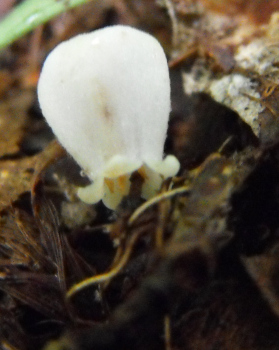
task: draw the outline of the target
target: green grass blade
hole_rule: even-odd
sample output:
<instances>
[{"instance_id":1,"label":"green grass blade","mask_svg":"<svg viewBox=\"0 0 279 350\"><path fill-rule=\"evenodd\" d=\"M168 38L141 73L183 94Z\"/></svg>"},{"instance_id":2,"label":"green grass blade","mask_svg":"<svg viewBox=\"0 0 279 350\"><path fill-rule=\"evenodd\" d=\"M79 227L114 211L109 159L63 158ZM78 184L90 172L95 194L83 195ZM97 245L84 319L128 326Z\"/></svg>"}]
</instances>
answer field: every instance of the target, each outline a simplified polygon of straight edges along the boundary
<instances>
[{"instance_id":1,"label":"green grass blade","mask_svg":"<svg viewBox=\"0 0 279 350\"><path fill-rule=\"evenodd\" d=\"M25 1L13 9L0 23L0 50L4 48L38 26L67 10L88 2L93 0L25 0Z\"/></svg>"}]
</instances>

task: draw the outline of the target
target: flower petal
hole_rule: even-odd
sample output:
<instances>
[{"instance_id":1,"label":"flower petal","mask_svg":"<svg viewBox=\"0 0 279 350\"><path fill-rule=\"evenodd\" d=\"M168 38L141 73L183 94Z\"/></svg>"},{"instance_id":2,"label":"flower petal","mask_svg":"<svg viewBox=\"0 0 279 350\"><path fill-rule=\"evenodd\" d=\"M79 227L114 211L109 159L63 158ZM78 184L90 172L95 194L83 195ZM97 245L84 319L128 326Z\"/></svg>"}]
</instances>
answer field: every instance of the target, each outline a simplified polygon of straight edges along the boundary
<instances>
[{"instance_id":1,"label":"flower petal","mask_svg":"<svg viewBox=\"0 0 279 350\"><path fill-rule=\"evenodd\" d=\"M84 203L92 204L96 203L102 199L104 195L104 178L102 177L99 177L95 178L93 183L85 187L79 188L78 191L78 195L82 201L86 202Z\"/></svg>"}]
</instances>

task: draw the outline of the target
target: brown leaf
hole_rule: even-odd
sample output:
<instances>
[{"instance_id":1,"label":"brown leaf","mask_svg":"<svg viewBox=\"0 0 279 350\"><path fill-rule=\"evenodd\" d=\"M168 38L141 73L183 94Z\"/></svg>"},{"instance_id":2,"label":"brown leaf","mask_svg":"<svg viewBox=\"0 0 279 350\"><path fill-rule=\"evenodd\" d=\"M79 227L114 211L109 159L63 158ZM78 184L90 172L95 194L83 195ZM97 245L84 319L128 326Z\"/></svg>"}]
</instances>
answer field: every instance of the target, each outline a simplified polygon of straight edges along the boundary
<instances>
[{"instance_id":1,"label":"brown leaf","mask_svg":"<svg viewBox=\"0 0 279 350\"><path fill-rule=\"evenodd\" d=\"M21 143L24 135L24 128L27 122L27 116L26 112L25 112L30 105L33 99L33 95L28 92L26 93L22 93L21 96L17 95L15 97L11 98L4 102L0 102L0 157L6 156L13 155L19 152Z\"/></svg>"},{"instance_id":2,"label":"brown leaf","mask_svg":"<svg viewBox=\"0 0 279 350\"><path fill-rule=\"evenodd\" d=\"M11 203L19 198L19 196L25 192L30 191L31 187L31 183L33 178L34 167L38 160L38 156L34 156L36 157L25 158L18 160L8 160L0 162L0 210L2 210L6 207L9 207Z\"/></svg>"},{"instance_id":3,"label":"brown leaf","mask_svg":"<svg viewBox=\"0 0 279 350\"><path fill-rule=\"evenodd\" d=\"M55 142L49 144L49 146L44 149L44 151L34 156L20 159L8 160L3 160L0 164L0 211L7 207L21 195L26 192L31 191L32 183L40 180L39 174L56 159L64 155L64 151L60 145L54 141ZM33 174L37 168L36 175Z\"/></svg>"}]
</instances>

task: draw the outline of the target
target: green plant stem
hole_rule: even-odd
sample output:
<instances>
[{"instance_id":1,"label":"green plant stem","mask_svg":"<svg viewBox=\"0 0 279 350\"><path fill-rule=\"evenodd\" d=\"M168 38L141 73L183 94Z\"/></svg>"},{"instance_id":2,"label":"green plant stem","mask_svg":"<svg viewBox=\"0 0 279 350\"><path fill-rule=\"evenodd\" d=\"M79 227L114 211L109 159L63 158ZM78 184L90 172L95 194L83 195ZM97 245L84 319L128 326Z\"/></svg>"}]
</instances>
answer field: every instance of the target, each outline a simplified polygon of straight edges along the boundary
<instances>
[{"instance_id":1,"label":"green plant stem","mask_svg":"<svg viewBox=\"0 0 279 350\"><path fill-rule=\"evenodd\" d=\"M0 23L0 50L4 48L10 44L35 28L67 10L88 2L93 0L25 0L25 1L13 9Z\"/></svg>"}]
</instances>

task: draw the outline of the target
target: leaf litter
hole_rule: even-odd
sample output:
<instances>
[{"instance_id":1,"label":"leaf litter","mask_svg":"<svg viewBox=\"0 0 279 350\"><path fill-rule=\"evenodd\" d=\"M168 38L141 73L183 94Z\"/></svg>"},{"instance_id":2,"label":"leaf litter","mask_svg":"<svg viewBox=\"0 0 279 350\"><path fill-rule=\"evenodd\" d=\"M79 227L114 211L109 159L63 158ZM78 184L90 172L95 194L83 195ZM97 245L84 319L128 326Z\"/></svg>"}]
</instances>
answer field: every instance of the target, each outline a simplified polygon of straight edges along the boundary
<instances>
[{"instance_id":1,"label":"leaf litter","mask_svg":"<svg viewBox=\"0 0 279 350\"><path fill-rule=\"evenodd\" d=\"M232 2L225 8L212 1L169 0L157 2L116 0L98 6L98 18L94 17L94 4L75 10L48 23L41 29L41 34L30 34L1 54L0 119L0 342L3 349L147 349L278 349L278 344L278 230L279 146L278 139L277 68L278 27L276 3L269 1L264 8L261 2ZM84 30L88 31L112 23L122 23L140 26L161 39L170 57L173 104L166 149L178 157L182 165L180 175L171 181L166 181L157 197L143 203L139 195L143 179L137 174L133 174L131 191L114 213L100 204L92 207L80 203L75 194L75 185L85 184L89 181L80 174L80 169L55 141L45 146L52 136L41 115L36 100L36 79L45 54L59 41ZM28 66L29 42L33 43L36 54L33 69ZM245 119L245 109L260 105L251 121ZM233 89L232 83L239 74L242 80L240 91L235 84L234 98L228 99ZM234 106L235 100L241 99L245 105L241 110ZM227 82L218 93L215 83ZM250 84L242 84L247 78Z\"/></svg>"}]
</instances>

